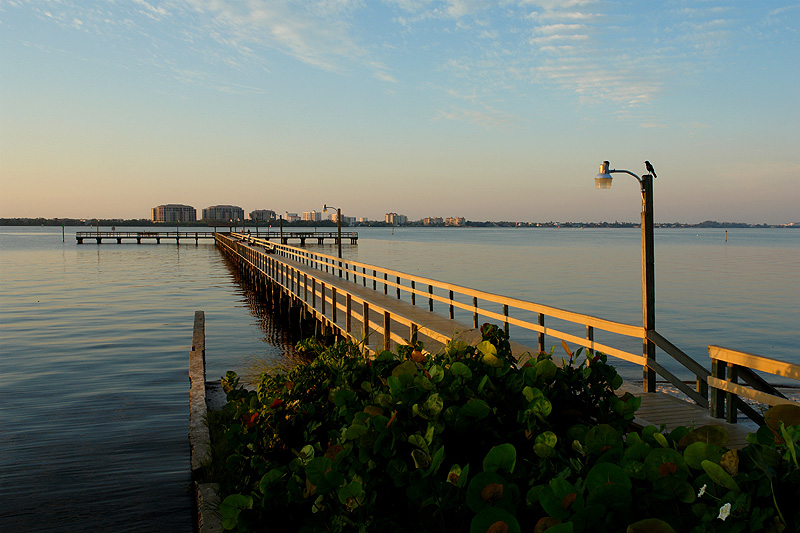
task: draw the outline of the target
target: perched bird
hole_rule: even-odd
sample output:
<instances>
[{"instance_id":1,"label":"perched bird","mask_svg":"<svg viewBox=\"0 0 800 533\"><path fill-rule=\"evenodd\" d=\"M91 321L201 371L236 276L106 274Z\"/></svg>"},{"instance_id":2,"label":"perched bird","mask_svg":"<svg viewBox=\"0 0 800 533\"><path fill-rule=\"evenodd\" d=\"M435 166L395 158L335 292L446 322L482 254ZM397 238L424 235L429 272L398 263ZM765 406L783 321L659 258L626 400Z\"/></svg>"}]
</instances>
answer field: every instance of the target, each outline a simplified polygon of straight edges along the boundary
<instances>
[{"instance_id":1,"label":"perched bird","mask_svg":"<svg viewBox=\"0 0 800 533\"><path fill-rule=\"evenodd\" d=\"M652 178L657 178L657 176L655 172L653 167L649 161L645 161L644 163L645 163L647 171L654 177Z\"/></svg>"}]
</instances>

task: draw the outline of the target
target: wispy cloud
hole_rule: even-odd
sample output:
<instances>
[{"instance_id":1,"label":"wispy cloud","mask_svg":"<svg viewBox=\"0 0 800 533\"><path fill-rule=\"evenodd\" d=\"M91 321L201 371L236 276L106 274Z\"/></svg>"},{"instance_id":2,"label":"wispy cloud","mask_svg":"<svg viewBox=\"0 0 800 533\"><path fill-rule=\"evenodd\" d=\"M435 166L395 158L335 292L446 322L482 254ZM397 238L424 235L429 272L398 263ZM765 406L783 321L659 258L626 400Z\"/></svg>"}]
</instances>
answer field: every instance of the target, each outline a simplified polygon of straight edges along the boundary
<instances>
[{"instance_id":1,"label":"wispy cloud","mask_svg":"<svg viewBox=\"0 0 800 533\"><path fill-rule=\"evenodd\" d=\"M353 39L351 18L353 11L360 7L361 2L343 0L336 2L291 2L287 0L272 0L268 2L253 1L241 3L226 3L215 0L185 0L185 4L196 15L203 15L218 35L223 37L225 44L234 45L260 46L275 49L301 61L322 69L335 71L341 69L344 63L362 61L367 55L366 51Z\"/></svg>"},{"instance_id":2,"label":"wispy cloud","mask_svg":"<svg viewBox=\"0 0 800 533\"><path fill-rule=\"evenodd\" d=\"M218 0L135 0L86 5L78 0L25 0L24 5L60 24L111 38L123 31L145 39L152 52L145 61L160 61L164 67L181 62L168 55L177 41L205 61L243 70L254 66L267 71L278 53L313 67L332 72L360 75L392 84L427 76L431 79L416 82L421 86L438 88L446 93L453 87L489 108L505 98L507 92L540 94L543 87L571 93L581 104L611 104L621 109L646 106L655 101L668 84L704 70L720 52L731 46L735 33L746 24L735 1L717 0L663 11L643 10L635 17L626 6L597 0L385 0L377 4L363 0L242 0L237 2ZM760 24L775 24L797 9L797 4L764 11Z\"/></svg>"},{"instance_id":3,"label":"wispy cloud","mask_svg":"<svg viewBox=\"0 0 800 533\"><path fill-rule=\"evenodd\" d=\"M161 7L156 7L144 0L132 0L133 3L141 7L140 12L146 16L151 18L154 20L160 20L168 14L165 8Z\"/></svg>"},{"instance_id":4,"label":"wispy cloud","mask_svg":"<svg viewBox=\"0 0 800 533\"><path fill-rule=\"evenodd\" d=\"M483 111L474 109L461 109L453 108L447 111L443 110L439 111L433 119L435 121L444 120L464 122L488 128L499 128L511 126L515 124L518 120L513 115L494 110L487 110Z\"/></svg>"}]
</instances>

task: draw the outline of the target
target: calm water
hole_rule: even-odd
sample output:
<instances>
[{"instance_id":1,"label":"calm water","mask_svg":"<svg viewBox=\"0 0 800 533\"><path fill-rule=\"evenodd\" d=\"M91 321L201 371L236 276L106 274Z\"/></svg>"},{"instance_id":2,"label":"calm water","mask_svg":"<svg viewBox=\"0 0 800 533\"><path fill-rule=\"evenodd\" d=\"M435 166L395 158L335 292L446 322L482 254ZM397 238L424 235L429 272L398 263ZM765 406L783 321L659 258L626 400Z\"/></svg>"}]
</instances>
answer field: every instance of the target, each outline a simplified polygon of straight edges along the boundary
<instances>
[{"instance_id":1,"label":"calm water","mask_svg":"<svg viewBox=\"0 0 800 533\"><path fill-rule=\"evenodd\" d=\"M249 370L255 357L266 360L283 359L285 340L259 308L254 306L213 244L76 245L72 228L63 244L60 228L0 228L0 531L192 531L188 460L188 361L195 309L206 311L208 379L216 379L229 369Z\"/></svg>"},{"instance_id":2,"label":"calm water","mask_svg":"<svg viewBox=\"0 0 800 533\"><path fill-rule=\"evenodd\" d=\"M238 281L213 244L75 245L74 228L68 228L62 244L60 228L0 228L0 530L191 531L188 461L188 359L194 310L205 310L209 380L231 369L242 372L252 367L252 359L281 360L288 352L285 339ZM638 230L516 229L359 229L359 246L342 248L347 258L635 325L641 321L640 234ZM799 363L800 231L747 229L721 230L674 230L656 230L657 330L705 365L708 344L718 344ZM513 338L534 345L534 335L512 330ZM641 370L620 365L621 372L628 378L641 378ZM336 254L333 245L315 247ZM627 346L634 354L640 349L635 342Z\"/></svg>"}]
</instances>

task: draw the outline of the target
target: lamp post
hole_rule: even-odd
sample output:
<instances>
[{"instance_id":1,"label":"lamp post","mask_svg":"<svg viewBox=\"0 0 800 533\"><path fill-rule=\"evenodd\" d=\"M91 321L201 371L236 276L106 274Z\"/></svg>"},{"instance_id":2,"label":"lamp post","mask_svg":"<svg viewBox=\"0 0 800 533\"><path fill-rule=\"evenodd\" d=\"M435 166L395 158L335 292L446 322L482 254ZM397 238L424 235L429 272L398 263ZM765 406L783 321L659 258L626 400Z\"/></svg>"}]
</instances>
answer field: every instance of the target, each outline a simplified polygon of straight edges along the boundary
<instances>
[{"instance_id":1,"label":"lamp post","mask_svg":"<svg viewBox=\"0 0 800 533\"><path fill-rule=\"evenodd\" d=\"M324 203L323 211L327 211L329 208L333 209L333 208L337 209L337 240L339 263L339 277L342 278L342 252L341 229L341 209L330 206ZM349 280L349 273L348 278Z\"/></svg>"},{"instance_id":2,"label":"lamp post","mask_svg":"<svg viewBox=\"0 0 800 533\"><path fill-rule=\"evenodd\" d=\"M647 361L643 371L643 388L645 392L656 392L655 372L647 363L655 360L655 344L647 338L647 333L655 330L655 296L653 210L653 181L655 173L650 164L646 162L647 169L650 173L639 176L627 170L609 169L609 162L605 161L599 165L599 171L595 178L596 188L601 189L611 189L612 173L623 173L628 174L636 178L640 185L642 201L641 223L642 245L642 302L643 324L645 331L645 337L643 341L643 355Z\"/></svg>"},{"instance_id":3,"label":"lamp post","mask_svg":"<svg viewBox=\"0 0 800 533\"><path fill-rule=\"evenodd\" d=\"M341 233L341 209L336 207L325 204L322 211L326 211L329 209L337 209L337 236L338 252L338 256L341 260L342 256Z\"/></svg>"}]
</instances>

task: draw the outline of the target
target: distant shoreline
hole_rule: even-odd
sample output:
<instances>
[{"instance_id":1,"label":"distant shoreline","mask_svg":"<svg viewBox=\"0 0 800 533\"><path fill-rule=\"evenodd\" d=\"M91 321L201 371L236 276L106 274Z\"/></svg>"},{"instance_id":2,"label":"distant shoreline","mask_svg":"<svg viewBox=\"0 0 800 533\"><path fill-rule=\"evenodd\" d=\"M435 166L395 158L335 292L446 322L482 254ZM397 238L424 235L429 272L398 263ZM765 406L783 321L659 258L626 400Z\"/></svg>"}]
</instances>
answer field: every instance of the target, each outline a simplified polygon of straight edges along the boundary
<instances>
[{"instance_id":1,"label":"distant shoreline","mask_svg":"<svg viewBox=\"0 0 800 533\"><path fill-rule=\"evenodd\" d=\"M220 222L216 224L203 221L172 223L155 223L148 219L85 219L63 218L0 218L0 226L26 226L119 227L131 226L136 227L230 227L241 226L241 222L235 225ZM426 225L419 221L413 221L400 227L381 221L369 221L346 227L451 228L478 228L482 227L499 228L639 228L639 223L623 222L555 222L475 221L465 221L463 225L456 226L436 225ZM655 222L654 228L722 229L784 228L800 228L800 222L777 224L754 224L735 222L704 221L696 224L678 222L664 223ZM331 221L313 222L302 221L293 223L283 222L283 228L313 228L336 227L336 223ZM280 224L279 220L270 223L247 221L244 226L264 228L270 226L277 228Z\"/></svg>"}]
</instances>

